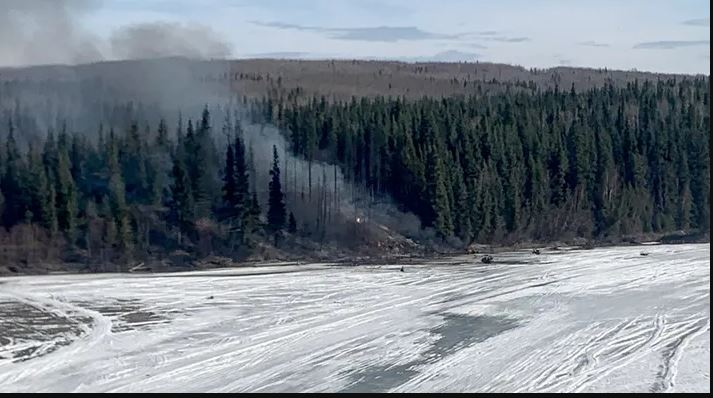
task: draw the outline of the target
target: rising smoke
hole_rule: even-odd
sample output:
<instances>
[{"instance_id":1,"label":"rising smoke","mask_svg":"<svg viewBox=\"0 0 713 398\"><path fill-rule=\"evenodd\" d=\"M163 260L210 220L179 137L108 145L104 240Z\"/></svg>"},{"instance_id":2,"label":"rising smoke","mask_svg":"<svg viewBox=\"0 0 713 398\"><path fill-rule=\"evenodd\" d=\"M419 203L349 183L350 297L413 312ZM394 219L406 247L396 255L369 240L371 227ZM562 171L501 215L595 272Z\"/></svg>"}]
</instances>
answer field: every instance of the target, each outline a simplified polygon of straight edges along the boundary
<instances>
[{"instance_id":1,"label":"rising smoke","mask_svg":"<svg viewBox=\"0 0 713 398\"><path fill-rule=\"evenodd\" d=\"M133 25L119 29L111 38L111 47L113 56L120 59L139 59L181 56L197 59L226 58L231 54L230 46L217 35L214 31L209 28L198 25L194 26L163 22L157 22Z\"/></svg>"},{"instance_id":2,"label":"rising smoke","mask_svg":"<svg viewBox=\"0 0 713 398\"><path fill-rule=\"evenodd\" d=\"M243 126L245 142L254 155L255 164L263 166L254 170L261 202L266 203L267 197L266 187L270 177L268 167L271 163L273 145L277 148L280 159L282 185L288 207L304 225L304 227L316 232L321 232L332 238L349 238L350 227L359 227L362 231L375 235L389 235L392 231L411 238L423 239L424 235L419 218L413 214L402 211L385 195L379 195L360 185L346 180L339 166L315 161L311 162L293 155L283 134L275 126L248 124Z\"/></svg>"},{"instance_id":3,"label":"rising smoke","mask_svg":"<svg viewBox=\"0 0 713 398\"><path fill-rule=\"evenodd\" d=\"M136 24L119 28L106 40L82 29L78 19L100 7L98 0L1 0L4 8L0 13L0 66L18 66L44 64L73 64L104 60L137 60L56 68L46 67L0 71L0 81L23 82L0 96L0 112L3 127L20 106L35 110L35 120L25 123L17 117L14 122L21 137L28 138L57 128L60 120L72 130L93 133L101 122L106 127L127 128L110 124L111 115L102 112L111 104L132 102L145 108L145 112L133 114L138 122L156 125L159 118L165 118L170 126L175 126L179 114L195 119L205 105L211 110L213 125L217 127L227 112L236 111L246 114L226 83L216 78L232 72L229 61L200 61L210 58L224 58L230 55L230 46L213 31L198 24L188 25L163 22ZM376 195L364 187L347 181L338 166L304 160L293 156L283 134L274 126L252 124L242 117L245 141L254 157L253 185L263 206L267 205L267 191L273 144L278 150L286 202L305 230L321 235L321 239L348 241L354 237L356 227L371 234L389 235L393 231L409 237L421 237L420 222L415 215L402 212L386 197ZM226 144L226 138L214 133L219 148Z\"/></svg>"},{"instance_id":4,"label":"rising smoke","mask_svg":"<svg viewBox=\"0 0 713 398\"><path fill-rule=\"evenodd\" d=\"M100 8L102 3L98 0L2 0L0 11L0 66L22 66L48 64L75 64L109 60L158 58L172 56L180 56L195 59L226 58L231 54L231 46L211 29L199 24L182 24L158 21L121 27L112 33L108 39L97 36L82 27L82 18Z\"/></svg>"},{"instance_id":5,"label":"rising smoke","mask_svg":"<svg viewBox=\"0 0 713 398\"><path fill-rule=\"evenodd\" d=\"M205 78L219 76L230 68L223 62L200 62L206 59L227 58L231 52L231 46L214 31L197 23L183 24L158 21L120 27L106 39L82 28L82 18L100 9L102 0L1 0L0 5L0 81L28 81L24 87L6 86L0 94L0 115L5 119L20 106L37 110L35 119L24 123L25 138L42 134L62 119L73 130L95 129L100 122L106 122L107 115L103 115L104 104L130 102L143 103L159 111L145 117L147 122L156 122L161 115L173 123L179 112L198 113L203 106L220 102L229 94L226 85L210 84ZM5 66L17 67L22 66L56 64L81 64L109 60L142 60L117 64L82 65L75 67L41 67L13 70L1 69ZM16 118L15 123L24 122Z\"/></svg>"},{"instance_id":6,"label":"rising smoke","mask_svg":"<svg viewBox=\"0 0 713 398\"><path fill-rule=\"evenodd\" d=\"M96 9L98 3L93 0L3 0L0 11L0 66L19 66L41 64L72 64L99 60L103 58L97 37L82 29L77 22L82 16Z\"/></svg>"}]
</instances>

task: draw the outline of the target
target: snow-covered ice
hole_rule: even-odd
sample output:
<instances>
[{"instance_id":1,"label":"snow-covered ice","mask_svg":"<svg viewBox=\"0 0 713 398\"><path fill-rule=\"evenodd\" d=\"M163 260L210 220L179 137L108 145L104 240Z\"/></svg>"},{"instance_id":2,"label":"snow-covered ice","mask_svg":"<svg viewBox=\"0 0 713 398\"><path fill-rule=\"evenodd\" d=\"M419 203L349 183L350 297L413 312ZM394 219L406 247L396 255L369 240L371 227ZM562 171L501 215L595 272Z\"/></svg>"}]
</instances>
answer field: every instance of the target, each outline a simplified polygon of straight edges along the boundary
<instances>
[{"instance_id":1,"label":"snow-covered ice","mask_svg":"<svg viewBox=\"0 0 713 398\"><path fill-rule=\"evenodd\" d=\"M647 256L640 255L641 247L602 248L578 251L545 251L539 256L524 252L495 255L495 263L485 265L472 256L438 260L420 265L390 266L279 265L200 272L141 275L60 275L0 278L0 392L272 392L301 391L519 392L574 391L589 392L710 391L710 245L646 245Z\"/></svg>"}]
</instances>

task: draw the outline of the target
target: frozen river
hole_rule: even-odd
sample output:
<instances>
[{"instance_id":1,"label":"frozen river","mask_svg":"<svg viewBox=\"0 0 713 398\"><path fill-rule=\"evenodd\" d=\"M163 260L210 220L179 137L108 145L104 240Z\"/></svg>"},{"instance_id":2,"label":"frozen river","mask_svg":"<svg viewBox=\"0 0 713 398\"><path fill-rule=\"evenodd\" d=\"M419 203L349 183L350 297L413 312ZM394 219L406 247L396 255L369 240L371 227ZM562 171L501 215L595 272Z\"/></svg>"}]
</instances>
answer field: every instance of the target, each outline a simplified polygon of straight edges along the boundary
<instances>
[{"instance_id":1,"label":"frozen river","mask_svg":"<svg viewBox=\"0 0 713 398\"><path fill-rule=\"evenodd\" d=\"M710 244L606 248L578 251L546 251L538 256L525 252L496 255L494 263L486 265L467 256L408 266L401 273L398 266L344 267L325 264L255 267L191 273L142 275L62 275L0 278L0 392L247 392L339 392L382 391L434 392L521 392L572 391L591 392L710 391Z\"/></svg>"}]
</instances>

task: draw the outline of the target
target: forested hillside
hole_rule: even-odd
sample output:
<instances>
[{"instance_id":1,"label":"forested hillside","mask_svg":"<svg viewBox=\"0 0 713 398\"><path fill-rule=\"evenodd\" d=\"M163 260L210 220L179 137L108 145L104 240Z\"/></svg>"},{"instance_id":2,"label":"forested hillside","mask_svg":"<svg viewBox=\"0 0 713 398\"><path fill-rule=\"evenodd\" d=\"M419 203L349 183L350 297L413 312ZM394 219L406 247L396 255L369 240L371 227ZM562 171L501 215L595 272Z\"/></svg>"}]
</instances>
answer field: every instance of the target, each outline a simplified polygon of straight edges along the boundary
<instances>
[{"instance_id":1,"label":"forested hillside","mask_svg":"<svg viewBox=\"0 0 713 398\"><path fill-rule=\"evenodd\" d=\"M621 88L610 86L583 92L550 90L533 93L502 94L484 98L464 97L410 101L383 98L354 100L347 103L328 104L323 100L291 108L276 104L271 115L289 132L293 149L306 158L338 162L350 178L380 193L390 194L405 208L417 214L425 226L433 226L441 237L457 236L464 242L492 242L521 239L554 239L566 236L603 237L688 229L710 229L709 80L692 80L633 83Z\"/></svg>"},{"instance_id":2,"label":"forested hillside","mask_svg":"<svg viewBox=\"0 0 713 398\"><path fill-rule=\"evenodd\" d=\"M472 243L511 244L522 240L543 242L575 238L608 239L682 230L708 232L710 227L709 77L660 77L656 80L623 79L562 86L550 82L506 84L494 80L480 83L470 93L461 90L469 85L460 81L452 95L417 96L371 93L362 97L309 96L310 89L270 89L261 96L238 94L238 101L183 80L168 93L173 103L192 104L192 108L168 108L158 95L145 103L130 100L92 74L74 92L67 81L48 84L26 80L4 82L0 98L4 126L0 127L0 263L19 267L53 260L83 263L91 270L126 269L127 265L148 258L201 258L213 255L242 259L268 246L287 251L321 251L324 244L341 247L393 245L393 233L458 249ZM157 86L134 81L132 87L156 92ZM229 84L210 78L210 87ZM378 242L363 237L384 234ZM50 98L45 87L58 88ZM191 71L174 75L189 79ZM165 76L159 86L171 85Z\"/></svg>"}]
</instances>

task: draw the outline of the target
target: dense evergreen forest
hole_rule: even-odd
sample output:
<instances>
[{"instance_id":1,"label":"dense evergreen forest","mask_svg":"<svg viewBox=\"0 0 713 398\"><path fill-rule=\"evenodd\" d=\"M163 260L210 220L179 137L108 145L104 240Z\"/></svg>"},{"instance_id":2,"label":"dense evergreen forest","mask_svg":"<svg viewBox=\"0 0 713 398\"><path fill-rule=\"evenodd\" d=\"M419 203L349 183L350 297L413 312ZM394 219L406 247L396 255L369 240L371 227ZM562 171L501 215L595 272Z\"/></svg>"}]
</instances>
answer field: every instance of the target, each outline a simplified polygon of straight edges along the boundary
<instances>
[{"instance_id":1,"label":"dense evergreen forest","mask_svg":"<svg viewBox=\"0 0 713 398\"><path fill-rule=\"evenodd\" d=\"M279 101L271 104L267 117L289 132L293 149L308 160L316 159L337 162L351 179L370 187L374 192L390 194L401 205L419 216L424 226L433 227L442 238L457 236L463 242L495 242L530 238L543 240L574 236L598 238L677 230L708 230L710 217L709 130L709 79L673 81L630 83L619 89L611 85L578 93L575 89L509 93L482 97L458 97L409 101L379 98L332 104L315 99L307 106L290 106Z\"/></svg>"},{"instance_id":2,"label":"dense evergreen forest","mask_svg":"<svg viewBox=\"0 0 713 398\"><path fill-rule=\"evenodd\" d=\"M250 186L250 172L254 169L251 152L246 149L239 121L227 117L222 131L228 139L223 152L219 152L213 135L209 112L206 107L199 120L180 121L173 135L163 119L153 131L148 125L142 131L135 120L121 133L100 126L96 136L67 132L64 125L57 134L50 129L46 138L31 140L23 152L18 144L14 125L10 119L0 161L3 176L0 180L0 207L4 232L2 236L3 260L11 262L26 262L63 258L92 263L101 271L106 264L125 264L133 260L184 248L199 256L214 254L237 256L246 254L263 228L278 243L283 231L290 227L280 186L280 174L277 149L273 152L274 164L270 172L274 179L269 185L270 197L266 223L261 224L261 210L254 187Z\"/></svg>"},{"instance_id":3,"label":"dense evergreen forest","mask_svg":"<svg viewBox=\"0 0 713 398\"><path fill-rule=\"evenodd\" d=\"M89 263L93 270L103 270L106 265L182 251L197 256L217 254L235 258L245 256L261 244L289 247L293 237L315 238L315 227L297 214L296 195L285 195L284 187L290 172L281 169L280 157L295 155L310 163L337 164L346 181L368 191L371 198L390 197L402 211L416 214L424 231L445 245L460 247L472 243L510 243L521 240L545 241L578 237L598 239L680 230L710 231L709 78L688 78L676 80L634 82L618 87L609 84L579 92L574 88L511 90L489 95L413 99L386 97L354 98L350 101L330 101L316 97L309 101L270 97L250 104L250 111L239 117L230 112L216 124L207 108L198 119L180 118L175 127L163 120L155 125L127 116L123 124L99 125L95 131L70 131L61 125L20 145L12 116L0 137L0 198L2 259L6 263L28 263L58 259ZM257 157L246 143L243 118L253 123L277 126L290 145L290 155L276 148ZM312 205L312 187L327 180L326 174L313 176L310 165L307 177L307 200L303 189L299 200ZM321 200L317 194L312 207L324 207L315 224L328 224L326 192ZM32 109L25 107L17 118L32 119ZM255 178L259 170L270 172L266 182Z\"/></svg>"}]
</instances>

